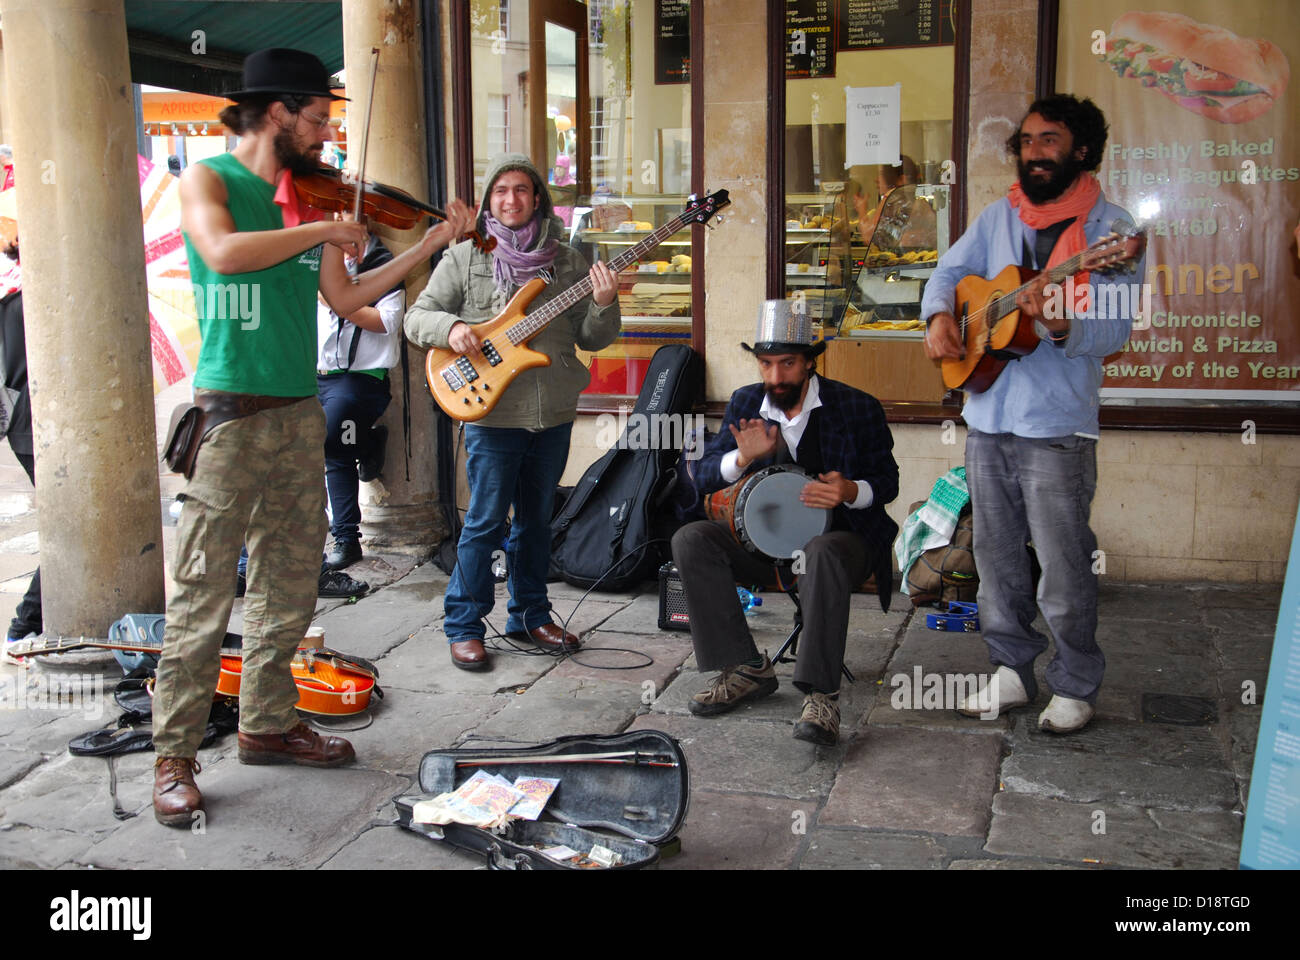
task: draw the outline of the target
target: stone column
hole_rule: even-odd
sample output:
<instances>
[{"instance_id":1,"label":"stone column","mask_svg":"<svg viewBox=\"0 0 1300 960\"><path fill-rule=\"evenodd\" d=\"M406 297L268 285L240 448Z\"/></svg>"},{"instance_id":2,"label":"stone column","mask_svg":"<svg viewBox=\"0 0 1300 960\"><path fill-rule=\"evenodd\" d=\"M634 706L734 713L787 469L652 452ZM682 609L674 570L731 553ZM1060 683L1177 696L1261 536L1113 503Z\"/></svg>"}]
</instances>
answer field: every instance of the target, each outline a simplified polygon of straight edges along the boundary
<instances>
[{"instance_id":1,"label":"stone column","mask_svg":"<svg viewBox=\"0 0 1300 960\"><path fill-rule=\"evenodd\" d=\"M766 4L743 0L712 0L704 5L704 182L708 191L727 188L732 205L723 212L727 222L706 234L706 306L707 394L710 400L725 400L737 386L756 380L754 360L738 346L752 340L759 307L765 296L768 151L766 69L768 48Z\"/></svg>"},{"instance_id":2,"label":"stone column","mask_svg":"<svg viewBox=\"0 0 1300 960\"><path fill-rule=\"evenodd\" d=\"M24 283L26 334L34 432L45 635L105 637L110 623L128 612L164 611L163 554L142 227L125 16L122 0L5 0L0 6L4 26L9 115L6 120L14 149Z\"/></svg>"},{"instance_id":3,"label":"stone column","mask_svg":"<svg viewBox=\"0 0 1300 960\"><path fill-rule=\"evenodd\" d=\"M346 74L348 85L348 167L354 170L359 161L372 47L381 49L370 126L365 178L399 187L420 199L427 199L426 131L422 78L423 63L418 5L407 0L343 0L343 22ZM381 422L388 426L388 445L383 477L361 487L362 532L370 545L397 552L427 554L447 533L437 505L436 454L434 407L424 374L424 352L404 341L410 372L411 453L408 482L402 419L402 378L400 366L391 371L392 402ZM419 240L430 222L426 219L421 227L404 233L384 227L374 228L395 255ZM424 287L430 273L422 268L407 279L407 303L412 303Z\"/></svg>"}]
</instances>

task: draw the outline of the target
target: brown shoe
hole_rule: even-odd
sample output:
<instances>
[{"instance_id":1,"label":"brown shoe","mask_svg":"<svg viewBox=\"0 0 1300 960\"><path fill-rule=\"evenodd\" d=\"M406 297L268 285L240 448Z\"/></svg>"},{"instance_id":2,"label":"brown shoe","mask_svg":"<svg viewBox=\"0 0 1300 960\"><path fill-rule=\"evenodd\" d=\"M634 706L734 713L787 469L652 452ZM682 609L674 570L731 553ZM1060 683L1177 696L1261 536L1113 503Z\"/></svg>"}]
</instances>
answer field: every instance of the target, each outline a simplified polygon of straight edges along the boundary
<instances>
[{"instance_id":1,"label":"brown shoe","mask_svg":"<svg viewBox=\"0 0 1300 960\"><path fill-rule=\"evenodd\" d=\"M481 640L475 638L449 643L451 659L454 665L460 669L474 671L486 669L490 664L488 657Z\"/></svg>"},{"instance_id":2,"label":"brown shoe","mask_svg":"<svg viewBox=\"0 0 1300 960\"><path fill-rule=\"evenodd\" d=\"M828 695L824 693L813 691L805 697L800 718L794 725L793 737L797 739L822 745L833 745L838 741L840 722L840 712L838 704L838 695Z\"/></svg>"},{"instance_id":3,"label":"brown shoe","mask_svg":"<svg viewBox=\"0 0 1300 960\"><path fill-rule=\"evenodd\" d=\"M189 827L193 822L195 813L204 809L202 796L196 785L194 777L201 769L197 759L159 756L155 762L155 783L153 793L153 805L156 819L164 825L176 827Z\"/></svg>"},{"instance_id":4,"label":"brown shoe","mask_svg":"<svg viewBox=\"0 0 1300 960\"><path fill-rule=\"evenodd\" d=\"M530 642L549 651L557 652L561 650L568 651L577 651L581 645L578 637L563 630L558 624L550 623L528 631L511 633L507 634L509 639Z\"/></svg>"},{"instance_id":5,"label":"brown shoe","mask_svg":"<svg viewBox=\"0 0 1300 960\"><path fill-rule=\"evenodd\" d=\"M276 764L289 763L318 767L335 767L355 761L355 752L348 740L333 736L322 736L311 729L304 723L300 723L284 734L252 735L238 732L239 760L245 764Z\"/></svg>"}]
</instances>

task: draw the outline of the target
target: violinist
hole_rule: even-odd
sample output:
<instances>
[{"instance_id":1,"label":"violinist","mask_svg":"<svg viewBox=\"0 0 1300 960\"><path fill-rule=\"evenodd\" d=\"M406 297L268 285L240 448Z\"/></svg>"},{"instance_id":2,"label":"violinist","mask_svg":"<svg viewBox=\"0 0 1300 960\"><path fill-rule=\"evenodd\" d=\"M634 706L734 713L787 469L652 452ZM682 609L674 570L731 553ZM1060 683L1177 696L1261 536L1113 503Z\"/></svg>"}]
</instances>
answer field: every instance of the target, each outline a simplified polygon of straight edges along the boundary
<instances>
[{"instance_id":1,"label":"violinist","mask_svg":"<svg viewBox=\"0 0 1300 960\"><path fill-rule=\"evenodd\" d=\"M470 216L463 204L452 203L446 221L429 230L418 244L373 270L349 278L343 255L360 256L369 239L363 224L328 219L299 205L290 175L315 170L329 132L329 74L316 56L278 47L253 53L244 61L244 89L228 95L236 103L222 112L222 120L241 140L232 152L190 165L180 179L182 230L188 255L202 340L195 378L195 400L218 425L207 434L184 492L175 550L174 582L154 704L155 817L168 826L191 826L204 807L196 782L197 758L219 672L219 652L233 604L232 574L245 533L250 556L244 615L244 659L238 744L240 763L289 763L331 767L353 762L354 750L344 738L320 736L298 720L290 663L313 614L326 527L323 489L325 422L316 384L316 299L318 291L336 314L347 317L381 296L465 230Z\"/></svg>"}]
</instances>

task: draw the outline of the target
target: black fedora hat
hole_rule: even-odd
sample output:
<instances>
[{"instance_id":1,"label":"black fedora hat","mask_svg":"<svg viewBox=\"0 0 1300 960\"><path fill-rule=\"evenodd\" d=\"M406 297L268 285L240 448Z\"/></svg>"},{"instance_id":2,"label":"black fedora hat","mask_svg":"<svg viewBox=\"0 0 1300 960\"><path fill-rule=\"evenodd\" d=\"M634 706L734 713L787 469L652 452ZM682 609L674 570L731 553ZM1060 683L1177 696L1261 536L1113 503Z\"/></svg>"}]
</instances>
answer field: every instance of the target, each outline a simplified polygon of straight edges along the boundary
<instances>
[{"instance_id":1,"label":"black fedora hat","mask_svg":"<svg viewBox=\"0 0 1300 960\"><path fill-rule=\"evenodd\" d=\"M226 98L237 101L262 94L288 94L325 97L335 100L348 100L335 94L330 89L330 76L323 63L314 55L308 52L290 48L269 48L248 54L243 65L243 89L227 93Z\"/></svg>"}]
</instances>

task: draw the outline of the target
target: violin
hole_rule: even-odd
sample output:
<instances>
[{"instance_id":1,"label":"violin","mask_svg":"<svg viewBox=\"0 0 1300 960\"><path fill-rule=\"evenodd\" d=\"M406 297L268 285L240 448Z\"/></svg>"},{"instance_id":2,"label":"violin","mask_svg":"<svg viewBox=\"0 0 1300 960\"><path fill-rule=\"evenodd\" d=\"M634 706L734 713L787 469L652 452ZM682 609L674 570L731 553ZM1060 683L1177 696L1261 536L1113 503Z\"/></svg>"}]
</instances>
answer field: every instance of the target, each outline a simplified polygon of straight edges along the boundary
<instances>
[{"instance_id":1,"label":"violin","mask_svg":"<svg viewBox=\"0 0 1300 960\"><path fill-rule=\"evenodd\" d=\"M362 198L362 215L368 219L399 230L411 230L426 216L445 222L447 215L442 210L420 201L398 188L371 181L363 181ZM300 201L320 211L332 213L354 211L357 197L356 183L344 182L340 170L323 164L316 173L293 176L293 185ZM482 236L477 230L471 230L461 239L469 239L483 252L489 252L496 246L496 238Z\"/></svg>"}]
</instances>

